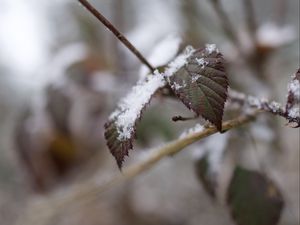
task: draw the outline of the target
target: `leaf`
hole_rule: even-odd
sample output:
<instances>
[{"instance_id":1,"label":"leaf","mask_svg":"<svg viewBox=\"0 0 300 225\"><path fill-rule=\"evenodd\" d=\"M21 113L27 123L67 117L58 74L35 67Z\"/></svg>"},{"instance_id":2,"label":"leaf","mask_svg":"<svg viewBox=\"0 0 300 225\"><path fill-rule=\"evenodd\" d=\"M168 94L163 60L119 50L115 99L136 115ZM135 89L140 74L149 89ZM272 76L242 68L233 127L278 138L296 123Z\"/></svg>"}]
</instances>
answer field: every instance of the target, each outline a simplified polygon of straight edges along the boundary
<instances>
[{"instance_id":1,"label":"leaf","mask_svg":"<svg viewBox=\"0 0 300 225\"><path fill-rule=\"evenodd\" d=\"M195 168L196 174L199 179L205 190L209 195L211 197L214 199L216 198L216 178L214 173L211 173L208 158L208 154L205 154L205 155L197 160L195 164Z\"/></svg>"},{"instance_id":2,"label":"leaf","mask_svg":"<svg viewBox=\"0 0 300 225\"><path fill-rule=\"evenodd\" d=\"M155 92L160 88L166 85L164 78L161 74L156 71L153 75L149 75L145 78L141 79L136 86L134 86L129 94L121 100L118 106L117 110L112 113L108 121L105 125L105 137L109 148L112 154L115 158L120 169L121 168L125 156L128 155L129 150L133 147L132 143L134 138L136 135L136 125L137 121L141 118L143 111L147 105L150 101Z\"/></svg>"},{"instance_id":3,"label":"leaf","mask_svg":"<svg viewBox=\"0 0 300 225\"><path fill-rule=\"evenodd\" d=\"M299 110L300 106L300 67L297 72L292 77L292 81L289 83L288 88L288 93L286 107L286 116L290 123L296 123L295 127L294 125L295 128L300 127L300 114Z\"/></svg>"},{"instance_id":4,"label":"leaf","mask_svg":"<svg viewBox=\"0 0 300 225\"><path fill-rule=\"evenodd\" d=\"M282 195L280 191L274 183L267 177L265 175L258 172L245 169L241 167L237 166L235 170L227 192L227 202L230 208L232 217L238 225L274 225L278 223L283 208L284 202Z\"/></svg>"},{"instance_id":5,"label":"leaf","mask_svg":"<svg viewBox=\"0 0 300 225\"><path fill-rule=\"evenodd\" d=\"M228 79L227 78L224 66L225 63L222 55L214 45L206 45L206 48L194 51L186 60L186 63L173 74L170 75L166 78L173 91L186 106L197 114L209 121L216 126L220 132L222 129L222 120L225 102L227 98Z\"/></svg>"}]
</instances>

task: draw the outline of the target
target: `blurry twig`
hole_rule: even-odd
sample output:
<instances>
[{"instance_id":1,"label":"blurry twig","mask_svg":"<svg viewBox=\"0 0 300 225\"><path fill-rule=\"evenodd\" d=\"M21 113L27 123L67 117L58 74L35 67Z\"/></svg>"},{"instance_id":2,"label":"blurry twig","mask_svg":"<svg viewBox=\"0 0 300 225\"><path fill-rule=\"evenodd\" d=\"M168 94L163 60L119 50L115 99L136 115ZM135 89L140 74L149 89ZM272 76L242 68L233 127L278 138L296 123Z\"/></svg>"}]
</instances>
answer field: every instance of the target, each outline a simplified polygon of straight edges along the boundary
<instances>
[{"instance_id":1,"label":"blurry twig","mask_svg":"<svg viewBox=\"0 0 300 225\"><path fill-rule=\"evenodd\" d=\"M86 0L77 0L92 14L104 25L124 44L140 61L150 69L150 71L154 72L154 68L145 58L131 43L121 32L96 9Z\"/></svg>"}]
</instances>

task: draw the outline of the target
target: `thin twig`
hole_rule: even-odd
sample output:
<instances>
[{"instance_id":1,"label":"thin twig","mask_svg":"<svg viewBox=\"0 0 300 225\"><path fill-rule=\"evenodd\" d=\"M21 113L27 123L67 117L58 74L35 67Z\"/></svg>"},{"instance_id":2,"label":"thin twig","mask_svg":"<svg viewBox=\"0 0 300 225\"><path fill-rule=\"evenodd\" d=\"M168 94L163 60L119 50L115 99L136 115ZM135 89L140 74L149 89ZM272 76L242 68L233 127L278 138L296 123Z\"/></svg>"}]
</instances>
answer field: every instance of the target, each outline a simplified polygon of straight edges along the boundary
<instances>
[{"instance_id":1,"label":"thin twig","mask_svg":"<svg viewBox=\"0 0 300 225\"><path fill-rule=\"evenodd\" d=\"M121 183L137 176L150 169L164 158L178 153L191 144L202 139L218 132L214 126L210 126L202 131L189 134L183 137L166 144L162 147L155 150L153 152L149 157L142 161L123 170L122 174L118 174L108 180L107 182L100 184L96 181L92 181L86 182L71 189L66 193L63 194L59 193L51 197L46 198L38 205L30 211L25 217L20 220L22 225L29 224L41 224L42 222L50 219L66 207L68 206L86 203L94 200L105 191ZM255 119L256 115L260 112L257 111L252 114L244 115L232 120L223 123L222 127L224 131L227 131L245 124Z\"/></svg>"},{"instance_id":2,"label":"thin twig","mask_svg":"<svg viewBox=\"0 0 300 225\"><path fill-rule=\"evenodd\" d=\"M116 27L112 24L96 9L86 0L77 0L92 14L104 25L124 44L141 62L149 68L151 72L154 72L154 68L146 59L131 43Z\"/></svg>"},{"instance_id":3,"label":"thin twig","mask_svg":"<svg viewBox=\"0 0 300 225\"><path fill-rule=\"evenodd\" d=\"M300 117L296 115L296 116L293 117L289 115L288 114L287 110L279 103L275 101L270 101L264 98L258 98L250 95L246 95L243 93L238 92L231 89L230 89L228 93L228 98L231 103L236 103L240 105L241 106L246 106L250 108L253 108L257 110L262 110L262 111L271 113L274 115L280 116L284 118L289 122L291 127L293 127L292 123L295 123L293 128L298 128L300 125Z\"/></svg>"}]
</instances>

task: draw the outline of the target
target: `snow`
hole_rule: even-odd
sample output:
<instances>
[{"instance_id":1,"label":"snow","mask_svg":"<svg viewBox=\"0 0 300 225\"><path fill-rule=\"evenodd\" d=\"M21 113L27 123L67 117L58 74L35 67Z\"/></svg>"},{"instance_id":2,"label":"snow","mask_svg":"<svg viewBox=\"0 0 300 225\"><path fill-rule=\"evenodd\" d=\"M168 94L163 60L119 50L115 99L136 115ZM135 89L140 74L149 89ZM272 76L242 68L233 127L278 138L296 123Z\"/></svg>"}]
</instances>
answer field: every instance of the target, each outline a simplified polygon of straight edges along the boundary
<instances>
[{"instance_id":1,"label":"snow","mask_svg":"<svg viewBox=\"0 0 300 225\"><path fill-rule=\"evenodd\" d=\"M256 37L258 41L261 45L273 47L279 47L292 41L296 38L296 34L294 29L290 26L283 26L281 27L273 23L264 23L261 27L260 26L257 32Z\"/></svg>"},{"instance_id":2,"label":"snow","mask_svg":"<svg viewBox=\"0 0 300 225\"><path fill-rule=\"evenodd\" d=\"M187 63L187 59L195 52L195 49L191 46L187 46L184 51L183 53L178 56L171 62L170 62L165 71L164 74L166 77L170 77L171 76Z\"/></svg>"},{"instance_id":3,"label":"snow","mask_svg":"<svg viewBox=\"0 0 300 225\"><path fill-rule=\"evenodd\" d=\"M179 49L180 44L181 42L181 38L175 35L169 35L156 45L148 58L148 60L152 66L156 67L165 65L166 64L170 62L176 55ZM140 71L140 77L144 77L149 73L149 69L146 66L142 65Z\"/></svg>"},{"instance_id":4,"label":"snow","mask_svg":"<svg viewBox=\"0 0 300 225\"><path fill-rule=\"evenodd\" d=\"M299 101L300 99L300 81L296 79L294 79L289 83L288 90L290 94L291 92L296 99L297 100Z\"/></svg>"},{"instance_id":5,"label":"snow","mask_svg":"<svg viewBox=\"0 0 300 225\"><path fill-rule=\"evenodd\" d=\"M300 116L300 111L299 106L300 108L299 104L294 105L290 110L289 108L288 115L289 117L294 118L299 118Z\"/></svg>"},{"instance_id":6,"label":"snow","mask_svg":"<svg viewBox=\"0 0 300 225\"><path fill-rule=\"evenodd\" d=\"M160 88L166 85L166 81L165 78L171 76L179 69L187 63L187 59L192 55L195 50L192 46L187 46L185 50L171 62L168 65L166 69L163 74L159 73L157 70L153 73L141 78L140 79L136 86L134 86L130 93L122 99L118 105L117 109L109 116L109 120L115 120L117 130L118 134L118 140L122 141L130 139L134 130L136 120L140 118L141 112L145 105L150 101L153 94ZM182 88L179 84L176 88Z\"/></svg>"},{"instance_id":7,"label":"snow","mask_svg":"<svg viewBox=\"0 0 300 225\"><path fill-rule=\"evenodd\" d=\"M134 130L134 126L137 119L139 119L142 110L145 106L150 100L152 96L156 91L158 89L162 87L166 84L163 76L156 71L153 75L148 75L147 78L139 81L136 86L134 86L130 93L121 100L116 111L113 112L109 118L111 120L116 119L116 126L118 133L118 140L122 141L125 140L130 139L132 134Z\"/></svg>"},{"instance_id":8,"label":"snow","mask_svg":"<svg viewBox=\"0 0 300 225\"><path fill-rule=\"evenodd\" d=\"M182 139L188 136L189 135L200 132L204 130L204 127L202 125L197 123L194 127L190 128L189 129L184 131L179 137L181 139Z\"/></svg>"},{"instance_id":9,"label":"snow","mask_svg":"<svg viewBox=\"0 0 300 225\"><path fill-rule=\"evenodd\" d=\"M209 63L207 61L206 62L204 58L199 58L201 59L197 58L196 57L196 62L197 62L199 66L201 66L202 69L206 67L204 66L207 66Z\"/></svg>"},{"instance_id":10,"label":"snow","mask_svg":"<svg viewBox=\"0 0 300 225\"><path fill-rule=\"evenodd\" d=\"M178 90L182 88L186 87L186 83L183 83L183 85L181 85L175 82L172 86L172 88L175 88L173 89Z\"/></svg>"},{"instance_id":11,"label":"snow","mask_svg":"<svg viewBox=\"0 0 300 225\"><path fill-rule=\"evenodd\" d=\"M277 102L273 101L269 104L269 106L271 109L273 113L275 113L279 111L280 109L281 111L281 104Z\"/></svg>"},{"instance_id":12,"label":"snow","mask_svg":"<svg viewBox=\"0 0 300 225\"><path fill-rule=\"evenodd\" d=\"M219 51L216 46L216 44L207 44L206 43L205 48L208 54L211 54L216 51L216 52L220 52Z\"/></svg>"},{"instance_id":13,"label":"snow","mask_svg":"<svg viewBox=\"0 0 300 225\"><path fill-rule=\"evenodd\" d=\"M236 101L249 107L258 109L262 109L276 114L280 112L283 112L284 110L281 104L275 101L269 102L268 99L264 98L259 98L252 96L246 96L245 94L234 91L230 89L229 91L229 95L230 99L234 102Z\"/></svg>"}]
</instances>

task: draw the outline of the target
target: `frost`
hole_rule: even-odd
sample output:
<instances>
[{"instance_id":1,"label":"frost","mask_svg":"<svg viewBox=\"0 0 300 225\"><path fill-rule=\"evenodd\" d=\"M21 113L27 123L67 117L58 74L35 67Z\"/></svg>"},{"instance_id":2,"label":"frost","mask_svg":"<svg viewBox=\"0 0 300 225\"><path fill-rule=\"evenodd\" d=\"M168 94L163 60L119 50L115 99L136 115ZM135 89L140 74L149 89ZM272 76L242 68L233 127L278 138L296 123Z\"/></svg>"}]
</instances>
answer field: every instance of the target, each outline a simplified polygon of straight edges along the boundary
<instances>
[{"instance_id":1,"label":"frost","mask_svg":"<svg viewBox=\"0 0 300 225\"><path fill-rule=\"evenodd\" d=\"M297 100L299 101L300 99L300 84L299 80L295 79L294 79L289 83L288 90L290 94L291 92L296 99Z\"/></svg>"},{"instance_id":2,"label":"frost","mask_svg":"<svg viewBox=\"0 0 300 225\"><path fill-rule=\"evenodd\" d=\"M186 83L184 81L183 85L177 84L179 83L175 83L172 85L172 89L173 88L176 90L180 90L178 89L185 88L186 87Z\"/></svg>"},{"instance_id":3,"label":"frost","mask_svg":"<svg viewBox=\"0 0 300 225\"><path fill-rule=\"evenodd\" d=\"M151 65L155 67L162 66L170 62L176 55L179 49L179 46L181 42L181 38L175 35L169 35L155 46L148 59ZM140 70L140 77L145 77L149 71L147 67L143 65Z\"/></svg>"},{"instance_id":4,"label":"frost","mask_svg":"<svg viewBox=\"0 0 300 225\"><path fill-rule=\"evenodd\" d=\"M199 66L201 66L202 69L206 67L204 66L207 66L209 63L207 61L206 62L204 58L199 58L201 59L197 58L196 59L196 60Z\"/></svg>"},{"instance_id":5,"label":"frost","mask_svg":"<svg viewBox=\"0 0 300 225\"><path fill-rule=\"evenodd\" d=\"M182 139L191 134L203 131L204 129L204 127L200 124L196 124L195 126L189 129L184 131L179 137L181 139Z\"/></svg>"},{"instance_id":6,"label":"frost","mask_svg":"<svg viewBox=\"0 0 300 225\"><path fill-rule=\"evenodd\" d=\"M278 112L281 108L282 107L280 103L273 101L269 104L271 110L273 110L271 111L275 113Z\"/></svg>"},{"instance_id":7,"label":"frost","mask_svg":"<svg viewBox=\"0 0 300 225\"><path fill-rule=\"evenodd\" d=\"M288 111L288 116L292 118L299 118L300 116L300 111L299 107L300 107L299 105L296 105Z\"/></svg>"},{"instance_id":8,"label":"frost","mask_svg":"<svg viewBox=\"0 0 300 225\"><path fill-rule=\"evenodd\" d=\"M169 64L167 68L164 73L165 76L168 77L172 76L173 74L187 63L187 59L195 52L195 49L191 46L187 46L183 53L178 56L170 63Z\"/></svg>"},{"instance_id":9,"label":"frost","mask_svg":"<svg viewBox=\"0 0 300 225\"><path fill-rule=\"evenodd\" d=\"M156 71L153 75L148 75L146 79L139 81L137 85L133 87L133 88L129 94L121 100L118 106L118 109L111 114L109 118L111 120L115 119L116 126L118 133L118 140L126 140L130 139L132 134L134 130L135 123L140 117L142 111L145 106L150 100L152 96L158 89L162 87L166 84L163 76Z\"/></svg>"},{"instance_id":10,"label":"frost","mask_svg":"<svg viewBox=\"0 0 300 225\"><path fill-rule=\"evenodd\" d=\"M291 26L286 26L280 27L277 25L273 23L266 23L261 26L258 30L256 36L258 41L261 45L273 47L279 47L290 42L295 39L296 36L295 31Z\"/></svg>"},{"instance_id":11,"label":"frost","mask_svg":"<svg viewBox=\"0 0 300 225\"><path fill-rule=\"evenodd\" d=\"M205 48L208 54L212 54L214 51L219 52L219 51L216 46L216 44L207 44L206 43Z\"/></svg>"}]
</instances>

